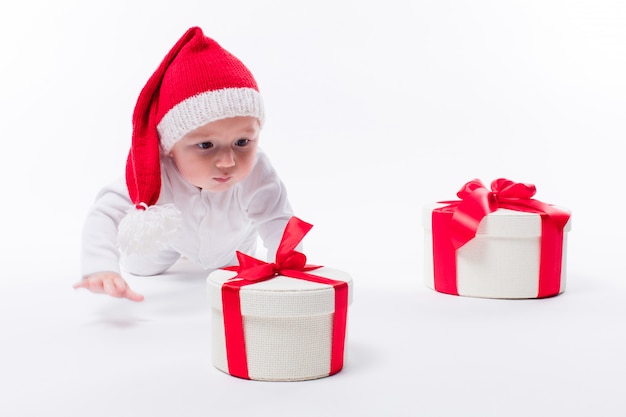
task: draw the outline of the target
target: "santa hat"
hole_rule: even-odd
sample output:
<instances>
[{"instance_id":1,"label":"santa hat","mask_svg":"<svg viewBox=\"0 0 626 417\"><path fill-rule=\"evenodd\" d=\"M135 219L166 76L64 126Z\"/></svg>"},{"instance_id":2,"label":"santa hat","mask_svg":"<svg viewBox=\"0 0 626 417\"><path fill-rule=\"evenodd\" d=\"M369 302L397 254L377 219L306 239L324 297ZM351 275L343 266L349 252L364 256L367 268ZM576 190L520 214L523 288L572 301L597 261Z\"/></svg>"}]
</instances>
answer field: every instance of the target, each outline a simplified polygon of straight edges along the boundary
<instances>
[{"instance_id":1,"label":"santa hat","mask_svg":"<svg viewBox=\"0 0 626 417\"><path fill-rule=\"evenodd\" d=\"M224 49L215 41L205 36L199 27L191 27L179 40L169 52L141 91L134 110L132 142L126 165L126 183L133 206L118 227L118 242L123 250L146 251L165 246L178 227L180 215L174 206L156 206L161 188L160 151L169 152L177 141L189 132L210 122L234 116L250 116L258 118L262 126L264 119L264 108L257 84L251 73L241 61Z\"/></svg>"}]
</instances>

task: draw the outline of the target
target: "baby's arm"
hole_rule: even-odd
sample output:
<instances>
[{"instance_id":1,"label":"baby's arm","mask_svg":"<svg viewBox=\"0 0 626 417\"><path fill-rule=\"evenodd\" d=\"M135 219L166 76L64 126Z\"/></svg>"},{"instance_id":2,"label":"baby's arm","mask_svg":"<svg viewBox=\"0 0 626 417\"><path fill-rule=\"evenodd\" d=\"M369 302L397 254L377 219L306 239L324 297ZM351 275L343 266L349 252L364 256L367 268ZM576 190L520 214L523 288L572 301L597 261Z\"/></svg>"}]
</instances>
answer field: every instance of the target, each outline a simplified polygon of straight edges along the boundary
<instances>
[{"instance_id":1,"label":"baby's arm","mask_svg":"<svg viewBox=\"0 0 626 417\"><path fill-rule=\"evenodd\" d=\"M104 272L97 272L90 275L73 285L74 289L85 288L95 293L103 293L118 298L124 298L138 302L143 301L144 297L143 295L137 293L130 288L125 280L124 280L119 273L106 271Z\"/></svg>"},{"instance_id":2,"label":"baby's arm","mask_svg":"<svg viewBox=\"0 0 626 417\"><path fill-rule=\"evenodd\" d=\"M119 258L120 254L117 245L117 226L132 205L128 196L124 179L120 178L119 180L103 188L98 194L84 222L82 234L81 251L81 267L82 277L105 271L120 273Z\"/></svg>"},{"instance_id":3,"label":"baby's arm","mask_svg":"<svg viewBox=\"0 0 626 417\"><path fill-rule=\"evenodd\" d=\"M275 260L276 251L287 223L293 215L293 211L287 197L287 192L285 186L272 166L265 154L260 152L253 172L244 185L241 204L252 220L267 250L267 259L270 263ZM297 248L302 251L302 243Z\"/></svg>"},{"instance_id":4,"label":"baby's arm","mask_svg":"<svg viewBox=\"0 0 626 417\"><path fill-rule=\"evenodd\" d=\"M117 225L131 205L130 200L127 195L124 180L120 180L102 189L99 193L85 221L82 237L81 259L82 263L82 280L73 285L75 289L84 288L96 293L107 294L114 297L125 298L135 301L143 301L143 296L134 292L120 275L119 260L119 252L116 245Z\"/></svg>"},{"instance_id":5,"label":"baby's arm","mask_svg":"<svg viewBox=\"0 0 626 417\"><path fill-rule=\"evenodd\" d=\"M135 301L143 301L143 296L132 291L120 274L120 262L124 267L126 271L135 275L154 275L162 272L171 266L180 256L176 251L164 251L135 255L120 252L117 246L117 226L128 210L132 205L127 193L125 181L122 179L103 188L99 193L86 218L83 230L81 259L83 280L73 286L76 288L85 288L93 292L106 294L116 297L125 298Z\"/></svg>"}]
</instances>

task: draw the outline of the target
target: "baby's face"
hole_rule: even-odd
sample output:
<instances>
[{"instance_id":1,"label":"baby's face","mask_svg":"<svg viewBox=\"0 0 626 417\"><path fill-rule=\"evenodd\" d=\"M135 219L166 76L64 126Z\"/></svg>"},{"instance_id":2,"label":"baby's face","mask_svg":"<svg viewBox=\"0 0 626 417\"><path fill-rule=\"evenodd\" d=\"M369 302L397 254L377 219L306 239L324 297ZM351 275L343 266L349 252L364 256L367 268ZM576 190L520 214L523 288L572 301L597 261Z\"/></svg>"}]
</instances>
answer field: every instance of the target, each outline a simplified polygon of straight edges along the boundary
<instances>
[{"instance_id":1,"label":"baby's face","mask_svg":"<svg viewBox=\"0 0 626 417\"><path fill-rule=\"evenodd\" d=\"M211 122L196 129L186 135L175 144L170 153L179 171L188 182L204 190L215 192L224 191L247 177L253 169L258 143L260 128L258 120L253 117L232 117Z\"/></svg>"}]
</instances>

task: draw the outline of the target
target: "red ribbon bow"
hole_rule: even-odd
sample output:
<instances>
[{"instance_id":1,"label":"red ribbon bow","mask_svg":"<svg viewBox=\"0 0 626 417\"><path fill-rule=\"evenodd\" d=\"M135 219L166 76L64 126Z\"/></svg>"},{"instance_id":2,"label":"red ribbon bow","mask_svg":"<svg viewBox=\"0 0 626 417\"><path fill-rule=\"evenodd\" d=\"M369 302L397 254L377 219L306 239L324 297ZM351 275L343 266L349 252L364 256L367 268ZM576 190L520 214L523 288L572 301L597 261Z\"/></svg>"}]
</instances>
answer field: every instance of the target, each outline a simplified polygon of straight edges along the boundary
<instances>
[{"instance_id":1,"label":"red ribbon bow","mask_svg":"<svg viewBox=\"0 0 626 417\"><path fill-rule=\"evenodd\" d=\"M306 262L307 258L304 254L295 250L295 249L302 239L313 226L293 216L288 223L279 246L277 250L275 263L268 263L250 256L238 251L236 252L239 265L236 267L228 267L229 270L235 270L239 273L230 280L241 279L248 281L259 282L267 280L278 275L286 275L291 272L298 271L307 271L319 268L321 266L307 265Z\"/></svg>"},{"instance_id":2,"label":"red ribbon bow","mask_svg":"<svg viewBox=\"0 0 626 417\"><path fill-rule=\"evenodd\" d=\"M491 184L491 190L487 189L480 180L476 179L465 184L457 194L461 201L444 201L449 205L433 210L432 216L435 287L437 291L458 295L456 284L456 256L455 251L474 238L482 219L490 213L502 208L540 214L542 223L539 287L538 297L545 297L558 294L560 288L563 230L571 214L532 198L536 192L536 188L533 184L517 183L503 178L494 180Z\"/></svg>"},{"instance_id":3,"label":"red ribbon bow","mask_svg":"<svg viewBox=\"0 0 626 417\"><path fill-rule=\"evenodd\" d=\"M247 285L271 279L279 275L325 284L333 286L335 293L335 308L333 321L332 342L330 366L330 376L342 370L347 318L348 298L348 287L346 282L333 280L307 273L322 266L306 265L306 256L294 249L313 226L293 216L287 224L277 251L275 263L268 263L252 257L237 251L239 266L223 268L228 270L237 271L237 275L222 285L222 297L227 357L228 365L230 374L239 377L249 379L244 332L239 293L241 287Z\"/></svg>"}]
</instances>

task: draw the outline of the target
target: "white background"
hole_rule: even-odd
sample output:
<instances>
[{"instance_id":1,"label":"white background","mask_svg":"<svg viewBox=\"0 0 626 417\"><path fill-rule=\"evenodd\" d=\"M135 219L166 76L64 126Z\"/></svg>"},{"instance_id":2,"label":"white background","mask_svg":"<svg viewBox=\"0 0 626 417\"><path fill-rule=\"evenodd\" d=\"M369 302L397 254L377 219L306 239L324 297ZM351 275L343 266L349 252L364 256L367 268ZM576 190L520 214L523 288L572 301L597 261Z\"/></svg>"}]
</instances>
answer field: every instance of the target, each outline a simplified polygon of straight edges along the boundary
<instances>
[{"instance_id":1,"label":"white background","mask_svg":"<svg viewBox=\"0 0 626 417\"><path fill-rule=\"evenodd\" d=\"M0 131L2 136L0 243L0 414L15 416L197 416L229 412L233 415L426 415L430 416L623 415L626 362L624 280L620 259L624 251L624 168L622 147L626 131L626 5L620 0L386 1L123 1L93 2L43 0L0 5ZM287 185L297 216L315 225L304 242L309 261L351 272L355 285L345 370L331 378L301 383L262 383L238 380L215 370L209 361L209 310L204 297L204 274L184 264L167 276L131 282L147 299L139 305L72 290L71 284L79 278L79 240L82 221L99 187L123 174L130 137L132 109L140 89L168 50L189 26L198 25L252 69L266 102L267 122L260 142ZM568 251L568 286L565 294L548 300L501 301L445 296L422 285L422 205L452 198L465 182L478 177L487 184L499 176L537 185L537 199L571 208L574 216Z\"/></svg>"}]
</instances>

